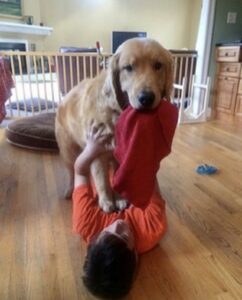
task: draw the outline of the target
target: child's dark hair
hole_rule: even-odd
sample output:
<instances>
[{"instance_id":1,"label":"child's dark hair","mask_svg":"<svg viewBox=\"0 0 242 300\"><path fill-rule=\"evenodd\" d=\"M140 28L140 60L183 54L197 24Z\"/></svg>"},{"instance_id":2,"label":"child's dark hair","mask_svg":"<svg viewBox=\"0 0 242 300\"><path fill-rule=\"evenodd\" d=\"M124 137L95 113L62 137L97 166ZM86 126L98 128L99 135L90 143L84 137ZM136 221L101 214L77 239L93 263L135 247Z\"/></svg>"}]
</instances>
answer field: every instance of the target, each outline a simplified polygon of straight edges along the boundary
<instances>
[{"instance_id":1,"label":"child's dark hair","mask_svg":"<svg viewBox=\"0 0 242 300\"><path fill-rule=\"evenodd\" d=\"M136 269L137 261L135 250L131 250L128 248L126 243L114 235L111 234L104 237L96 243L91 243L88 248L87 254L84 265L84 271L83 282L87 289L94 295L101 298L110 299L117 299L125 296L130 290L133 282Z\"/></svg>"}]
</instances>

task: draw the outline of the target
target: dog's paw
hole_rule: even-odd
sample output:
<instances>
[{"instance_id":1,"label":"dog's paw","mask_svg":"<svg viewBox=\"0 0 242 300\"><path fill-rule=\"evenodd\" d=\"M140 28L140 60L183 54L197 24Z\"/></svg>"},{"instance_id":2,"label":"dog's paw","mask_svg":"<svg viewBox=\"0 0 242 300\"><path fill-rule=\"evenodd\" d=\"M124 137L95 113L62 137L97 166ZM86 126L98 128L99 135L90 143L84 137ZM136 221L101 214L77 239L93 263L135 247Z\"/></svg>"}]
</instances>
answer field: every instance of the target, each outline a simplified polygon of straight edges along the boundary
<instances>
[{"instance_id":1,"label":"dog's paw","mask_svg":"<svg viewBox=\"0 0 242 300\"><path fill-rule=\"evenodd\" d=\"M116 199L115 203L116 207L116 210L117 208L120 212L121 211L127 208L129 203L126 199Z\"/></svg>"},{"instance_id":2,"label":"dog's paw","mask_svg":"<svg viewBox=\"0 0 242 300\"><path fill-rule=\"evenodd\" d=\"M104 201L99 201L99 205L102 210L106 213L110 213L114 211L115 210L115 206L113 202L111 201L107 201L108 200Z\"/></svg>"}]
</instances>

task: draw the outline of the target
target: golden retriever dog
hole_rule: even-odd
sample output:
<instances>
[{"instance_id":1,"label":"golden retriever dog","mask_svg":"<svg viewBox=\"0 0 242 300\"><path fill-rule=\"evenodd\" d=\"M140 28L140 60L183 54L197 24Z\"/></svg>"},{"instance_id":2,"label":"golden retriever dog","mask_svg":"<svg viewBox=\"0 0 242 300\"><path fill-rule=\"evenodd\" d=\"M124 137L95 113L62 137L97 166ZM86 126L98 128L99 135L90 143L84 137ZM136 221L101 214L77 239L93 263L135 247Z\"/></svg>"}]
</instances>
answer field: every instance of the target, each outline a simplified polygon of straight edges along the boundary
<instances>
[{"instance_id":1,"label":"golden retriever dog","mask_svg":"<svg viewBox=\"0 0 242 300\"><path fill-rule=\"evenodd\" d=\"M76 86L68 93L58 109L56 119L56 137L60 149L60 153L70 173L70 183L65 196L70 196L73 188L73 167L76 158L85 145L86 134L88 129L93 122L98 127L99 125L104 126L104 133L113 135L115 123L122 110L127 104L138 110L147 110L154 109L160 102L163 97L169 100L173 81L173 62L171 54L156 41L151 39L144 38L135 38L126 41L120 46L110 60L107 69L103 71L99 75L92 79L85 79ZM109 181L109 159L106 155L102 155L93 161L91 168L91 173L97 191L99 206L106 212L110 212L116 208L121 209L125 208L126 202L121 200L114 200L113 194Z\"/></svg>"}]
</instances>

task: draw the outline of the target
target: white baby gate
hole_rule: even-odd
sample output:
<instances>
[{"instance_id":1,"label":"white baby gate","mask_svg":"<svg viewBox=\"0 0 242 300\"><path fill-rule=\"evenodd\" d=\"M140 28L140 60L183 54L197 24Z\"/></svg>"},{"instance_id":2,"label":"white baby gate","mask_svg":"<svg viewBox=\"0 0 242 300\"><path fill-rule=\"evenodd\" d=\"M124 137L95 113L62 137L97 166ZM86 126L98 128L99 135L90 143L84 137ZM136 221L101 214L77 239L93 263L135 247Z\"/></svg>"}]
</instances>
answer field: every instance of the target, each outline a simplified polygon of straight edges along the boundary
<instances>
[{"instance_id":1,"label":"white baby gate","mask_svg":"<svg viewBox=\"0 0 242 300\"><path fill-rule=\"evenodd\" d=\"M188 96L186 93L187 81L184 77L181 84L174 84L174 95L172 101L179 109L179 117L178 122L179 124L186 123L205 122L207 119L208 105L210 89L210 78L208 77L205 83L195 83L195 76L193 76L192 81L191 93Z\"/></svg>"}]
</instances>

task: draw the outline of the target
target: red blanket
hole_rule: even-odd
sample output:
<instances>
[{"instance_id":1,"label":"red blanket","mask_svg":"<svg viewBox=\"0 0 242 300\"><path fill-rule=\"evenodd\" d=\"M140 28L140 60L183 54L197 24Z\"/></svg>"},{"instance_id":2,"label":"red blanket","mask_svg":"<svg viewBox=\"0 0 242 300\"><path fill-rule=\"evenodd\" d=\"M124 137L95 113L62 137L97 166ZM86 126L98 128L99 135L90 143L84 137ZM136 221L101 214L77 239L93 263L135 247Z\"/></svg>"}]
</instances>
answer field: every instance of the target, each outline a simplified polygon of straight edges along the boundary
<instances>
[{"instance_id":1,"label":"red blanket","mask_svg":"<svg viewBox=\"0 0 242 300\"><path fill-rule=\"evenodd\" d=\"M116 147L114 155L120 165L115 174L113 184L114 189L131 203L137 207L144 208L148 205L148 201L153 191L156 179L156 174L159 169L160 161L170 153L173 138L178 118L178 111L175 106L164 100L162 100L160 104L156 109L146 112L138 111L129 106L121 115L118 120L115 131Z\"/></svg>"},{"instance_id":2,"label":"red blanket","mask_svg":"<svg viewBox=\"0 0 242 300\"><path fill-rule=\"evenodd\" d=\"M9 67L9 65L1 56L0 59L0 123L4 118L6 114L5 107L5 103L7 99L11 96L11 88L15 87L14 86L14 84Z\"/></svg>"}]
</instances>

